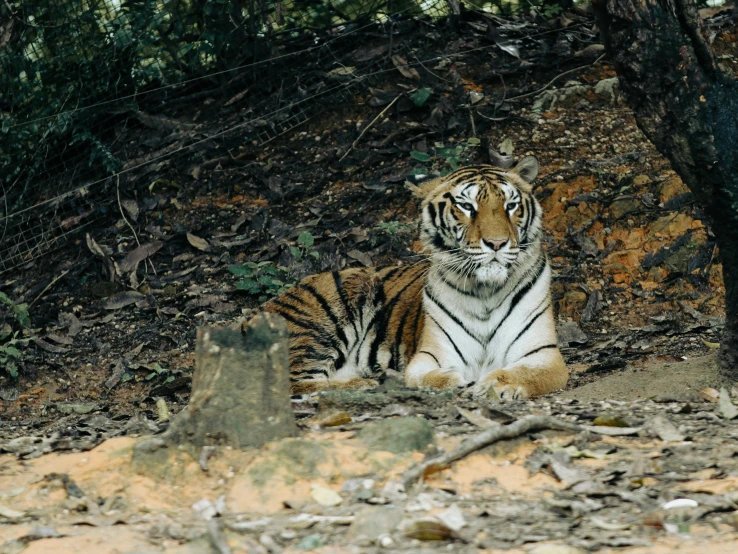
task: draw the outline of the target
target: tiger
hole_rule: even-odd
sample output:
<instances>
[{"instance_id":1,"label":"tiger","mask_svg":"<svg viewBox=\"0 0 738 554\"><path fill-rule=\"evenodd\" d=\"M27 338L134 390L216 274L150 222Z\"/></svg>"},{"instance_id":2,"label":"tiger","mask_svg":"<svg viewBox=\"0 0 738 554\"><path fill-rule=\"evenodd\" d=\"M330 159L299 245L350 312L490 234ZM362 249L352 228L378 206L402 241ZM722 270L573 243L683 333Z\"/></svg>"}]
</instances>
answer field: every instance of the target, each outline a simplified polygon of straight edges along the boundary
<instances>
[{"instance_id":1,"label":"tiger","mask_svg":"<svg viewBox=\"0 0 738 554\"><path fill-rule=\"evenodd\" d=\"M352 268L309 276L264 306L264 310L284 317L290 332L290 373L292 394L307 394L329 389L376 387L393 370L404 376L405 386L470 390L474 396L497 396L504 400L526 399L564 388L569 374L559 349L550 290L552 271L542 245L542 208L532 193L532 183L540 170L536 157L526 156L511 170L489 165L471 165L409 187L420 202L420 240L429 256L417 263L379 268Z\"/></svg>"}]
</instances>

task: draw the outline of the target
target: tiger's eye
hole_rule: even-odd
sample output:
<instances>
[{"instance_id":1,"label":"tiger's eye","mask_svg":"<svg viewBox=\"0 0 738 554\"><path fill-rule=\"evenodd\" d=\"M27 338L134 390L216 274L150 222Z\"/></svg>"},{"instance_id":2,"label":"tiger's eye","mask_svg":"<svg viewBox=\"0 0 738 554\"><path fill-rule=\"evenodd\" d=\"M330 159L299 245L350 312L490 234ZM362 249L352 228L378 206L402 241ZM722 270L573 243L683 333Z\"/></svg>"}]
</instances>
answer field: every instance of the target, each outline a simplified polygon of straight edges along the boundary
<instances>
[{"instance_id":1,"label":"tiger's eye","mask_svg":"<svg viewBox=\"0 0 738 554\"><path fill-rule=\"evenodd\" d=\"M456 205L462 209L467 211L472 212L474 211L474 206L468 203L459 203Z\"/></svg>"},{"instance_id":2,"label":"tiger's eye","mask_svg":"<svg viewBox=\"0 0 738 554\"><path fill-rule=\"evenodd\" d=\"M507 205L507 209L509 212L513 212L518 208L519 204L518 202L512 202Z\"/></svg>"}]
</instances>

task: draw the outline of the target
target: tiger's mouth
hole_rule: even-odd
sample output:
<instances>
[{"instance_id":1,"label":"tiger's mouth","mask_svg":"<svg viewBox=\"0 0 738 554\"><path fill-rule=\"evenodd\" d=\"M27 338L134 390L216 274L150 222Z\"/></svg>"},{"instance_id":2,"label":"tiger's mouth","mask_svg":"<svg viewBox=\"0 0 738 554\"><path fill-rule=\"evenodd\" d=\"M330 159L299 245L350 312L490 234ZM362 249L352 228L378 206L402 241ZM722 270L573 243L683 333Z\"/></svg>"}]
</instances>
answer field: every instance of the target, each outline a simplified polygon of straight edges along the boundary
<instances>
[{"instance_id":1,"label":"tiger's mouth","mask_svg":"<svg viewBox=\"0 0 738 554\"><path fill-rule=\"evenodd\" d=\"M500 265L509 268L516 261L518 254L515 252L501 252L479 253L471 253L467 252L466 255L468 260L474 265L478 267Z\"/></svg>"}]
</instances>

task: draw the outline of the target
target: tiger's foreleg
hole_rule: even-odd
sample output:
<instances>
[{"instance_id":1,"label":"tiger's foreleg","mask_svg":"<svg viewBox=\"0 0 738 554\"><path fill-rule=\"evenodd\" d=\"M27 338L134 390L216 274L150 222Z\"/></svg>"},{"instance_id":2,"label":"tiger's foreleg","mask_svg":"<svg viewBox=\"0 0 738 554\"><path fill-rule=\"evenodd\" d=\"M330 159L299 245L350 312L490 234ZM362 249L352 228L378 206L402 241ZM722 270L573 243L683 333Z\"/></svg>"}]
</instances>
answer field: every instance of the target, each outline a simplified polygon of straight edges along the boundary
<instances>
[{"instance_id":1,"label":"tiger's foreleg","mask_svg":"<svg viewBox=\"0 0 738 554\"><path fill-rule=\"evenodd\" d=\"M464 377L463 370L452 366L446 366L442 365L443 355L430 345L425 348L421 347L411 359L406 370L406 385L410 387L426 387L444 389L451 389L465 386L469 381Z\"/></svg>"},{"instance_id":2,"label":"tiger's foreleg","mask_svg":"<svg viewBox=\"0 0 738 554\"><path fill-rule=\"evenodd\" d=\"M549 393L564 387L568 379L568 370L557 346L551 346L543 349L531 355L508 367L494 370L482 377L472 389L472 393L476 396L483 396L488 394L492 388L502 400L524 399Z\"/></svg>"}]
</instances>

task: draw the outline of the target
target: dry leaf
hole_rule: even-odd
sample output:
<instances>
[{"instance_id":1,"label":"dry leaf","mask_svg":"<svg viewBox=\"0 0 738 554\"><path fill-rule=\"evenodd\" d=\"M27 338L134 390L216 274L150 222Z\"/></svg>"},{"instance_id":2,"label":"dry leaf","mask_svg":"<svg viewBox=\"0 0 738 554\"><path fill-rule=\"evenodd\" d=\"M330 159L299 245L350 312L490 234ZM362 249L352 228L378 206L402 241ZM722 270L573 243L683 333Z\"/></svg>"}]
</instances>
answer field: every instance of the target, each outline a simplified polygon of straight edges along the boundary
<instances>
[{"instance_id":1,"label":"dry leaf","mask_svg":"<svg viewBox=\"0 0 738 554\"><path fill-rule=\"evenodd\" d=\"M137 221L140 211L136 201L129 199L121 200L121 205L130 218L134 221Z\"/></svg>"},{"instance_id":2,"label":"dry leaf","mask_svg":"<svg viewBox=\"0 0 738 554\"><path fill-rule=\"evenodd\" d=\"M424 541L443 541L453 539L455 535L454 531L446 525L433 519L422 519L413 522L406 526L403 530L406 537Z\"/></svg>"},{"instance_id":3,"label":"dry leaf","mask_svg":"<svg viewBox=\"0 0 738 554\"><path fill-rule=\"evenodd\" d=\"M53 353L59 354L66 353L70 349L62 347L53 345L39 338L33 339L34 344L40 348L46 351Z\"/></svg>"},{"instance_id":4,"label":"dry leaf","mask_svg":"<svg viewBox=\"0 0 738 554\"><path fill-rule=\"evenodd\" d=\"M597 416L593 421L593 425L597 426L610 427L615 427L626 428L630 426L625 420L619 417L609 416Z\"/></svg>"},{"instance_id":5,"label":"dry leaf","mask_svg":"<svg viewBox=\"0 0 738 554\"><path fill-rule=\"evenodd\" d=\"M154 254L162 247L164 243L159 241L156 241L139 246L129 253L123 261L119 265L119 269L124 275L130 271L135 269L139 263Z\"/></svg>"},{"instance_id":6,"label":"dry leaf","mask_svg":"<svg viewBox=\"0 0 738 554\"><path fill-rule=\"evenodd\" d=\"M717 349L720 347L720 343L705 341L707 340L702 339L702 343L707 347L711 349Z\"/></svg>"},{"instance_id":7,"label":"dry leaf","mask_svg":"<svg viewBox=\"0 0 738 554\"><path fill-rule=\"evenodd\" d=\"M205 251L209 250L209 246L208 242L204 239L194 235L188 232L186 235L188 242L194 247L201 251Z\"/></svg>"},{"instance_id":8,"label":"dry leaf","mask_svg":"<svg viewBox=\"0 0 738 554\"><path fill-rule=\"evenodd\" d=\"M348 251L347 255L352 258L358 261L366 267L371 267L373 264L371 257L367 254L358 250L354 249L349 251Z\"/></svg>"},{"instance_id":9,"label":"dry leaf","mask_svg":"<svg viewBox=\"0 0 738 554\"><path fill-rule=\"evenodd\" d=\"M417 70L409 66L405 58L399 55L393 55L392 58L393 63L400 73L406 78L411 79L419 80L420 76Z\"/></svg>"},{"instance_id":10,"label":"dry leaf","mask_svg":"<svg viewBox=\"0 0 738 554\"><path fill-rule=\"evenodd\" d=\"M321 427L333 427L350 423L352 419L351 415L344 411L343 411L330 414L320 420L319 425Z\"/></svg>"},{"instance_id":11,"label":"dry leaf","mask_svg":"<svg viewBox=\"0 0 738 554\"><path fill-rule=\"evenodd\" d=\"M146 296L136 291L125 291L116 294L108 298L103 307L108 310L115 310L138 302L144 299Z\"/></svg>"},{"instance_id":12,"label":"dry leaf","mask_svg":"<svg viewBox=\"0 0 738 554\"><path fill-rule=\"evenodd\" d=\"M704 400L708 402L714 403L718 403L720 394L716 389L708 387L697 391L698 395Z\"/></svg>"}]
</instances>

